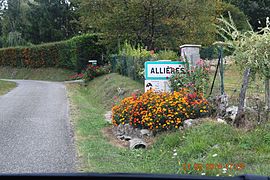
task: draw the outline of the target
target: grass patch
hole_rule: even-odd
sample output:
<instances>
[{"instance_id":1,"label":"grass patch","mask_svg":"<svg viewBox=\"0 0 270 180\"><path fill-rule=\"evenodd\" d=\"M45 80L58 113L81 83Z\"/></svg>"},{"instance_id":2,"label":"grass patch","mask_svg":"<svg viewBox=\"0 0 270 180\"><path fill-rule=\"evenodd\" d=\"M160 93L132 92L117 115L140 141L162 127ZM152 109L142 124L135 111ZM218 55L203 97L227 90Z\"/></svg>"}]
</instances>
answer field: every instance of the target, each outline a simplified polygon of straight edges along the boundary
<instances>
[{"instance_id":1,"label":"grass patch","mask_svg":"<svg viewBox=\"0 0 270 180\"><path fill-rule=\"evenodd\" d=\"M5 94L9 91L16 87L16 83L14 82L9 82L0 80L0 96Z\"/></svg>"},{"instance_id":2,"label":"grass patch","mask_svg":"<svg viewBox=\"0 0 270 180\"><path fill-rule=\"evenodd\" d=\"M76 74L73 71L65 69L51 68L39 68L35 69L25 68L19 68L5 67L1 67L0 65L0 79L22 79L39 80L58 81L63 81L68 80L69 76Z\"/></svg>"},{"instance_id":3,"label":"grass patch","mask_svg":"<svg viewBox=\"0 0 270 180\"><path fill-rule=\"evenodd\" d=\"M104 173L119 172L126 172L174 174L200 174L204 172L208 175L238 175L246 173L264 175L269 175L270 163L270 142L269 125L263 126L249 132L236 129L228 125L214 123L210 120L184 132L177 131L160 134L156 138L156 142L153 146L146 150L130 150L112 145L102 133L102 128L110 126L104 120L104 114L110 107L114 96L118 94L117 87L125 88L125 97L135 89L143 89L142 85L125 77L115 74L109 74L90 81L87 87L76 85L68 85L68 93L73 106L72 115L75 131L77 148L81 163L79 170L86 172L100 172ZM222 164L224 169L228 163L244 163L246 167L242 170L228 170L226 174L222 174L222 169L215 168L211 170L206 170L207 164ZM202 171L197 171L193 166L195 163L202 164ZM184 170L184 164L190 164L191 168Z\"/></svg>"}]
</instances>

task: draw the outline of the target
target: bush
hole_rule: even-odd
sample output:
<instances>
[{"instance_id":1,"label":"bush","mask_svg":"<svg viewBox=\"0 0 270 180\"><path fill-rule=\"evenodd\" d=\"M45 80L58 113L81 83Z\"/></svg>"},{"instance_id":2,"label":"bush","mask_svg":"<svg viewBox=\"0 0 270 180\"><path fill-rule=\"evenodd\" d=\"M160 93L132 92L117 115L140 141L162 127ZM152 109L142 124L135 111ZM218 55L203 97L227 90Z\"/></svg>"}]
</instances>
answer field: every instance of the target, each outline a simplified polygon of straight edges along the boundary
<instances>
[{"instance_id":1,"label":"bush","mask_svg":"<svg viewBox=\"0 0 270 180\"><path fill-rule=\"evenodd\" d=\"M198 93L202 93L206 94L206 92L208 89L210 77L209 79L209 68L203 60L199 60L201 61L198 61L195 67L193 67L189 68L187 64L187 66L184 70L184 72L178 73L173 74L170 78L170 87L171 87L173 91L178 91L184 88L188 88L190 91Z\"/></svg>"},{"instance_id":2,"label":"bush","mask_svg":"<svg viewBox=\"0 0 270 180\"><path fill-rule=\"evenodd\" d=\"M176 52L168 50L162 51L158 53L156 53L152 50L150 51L144 48L139 45L136 47L126 42L125 42L118 54L111 57L112 70L122 75L130 77L131 79L143 82L144 78L144 64L146 61L167 60L175 60L179 59Z\"/></svg>"},{"instance_id":3,"label":"bush","mask_svg":"<svg viewBox=\"0 0 270 180\"><path fill-rule=\"evenodd\" d=\"M35 68L44 67L53 67L66 68L70 69L75 70L79 72L87 66L88 60L93 59L97 59L99 64L104 64L101 61L101 56L104 48L99 42L99 35L95 34L87 34L83 35L77 36L65 41L56 42L52 43L48 43L40 45L25 47L16 47L4 48L0 49L0 66L23 67Z\"/></svg>"},{"instance_id":4,"label":"bush","mask_svg":"<svg viewBox=\"0 0 270 180\"><path fill-rule=\"evenodd\" d=\"M196 93L195 92L191 93L185 89L183 89L179 92L168 93L164 92L155 92L150 90L143 94L139 96L135 94L122 100L119 105L117 105L112 108L113 116L113 124L116 126L120 124L129 124L136 128L143 128L157 130L161 130L174 129L179 127L183 125L183 121L190 118L196 118L204 116L208 114L209 105L207 100L203 96Z\"/></svg>"},{"instance_id":5,"label":"bush","mask_svg":"<svg viewBox=\"0 0 270 180\"><path fill-rule=\"evenodd\" d=\"M174 60L174 61L179 59L179 58L176 52L169 50L166 50L158 52L157 56L157 60Z\"/></svg>"},{"instance_id":6,"label":"bush","mask_svg":"<svg viewBox=\"0 0 270 180\"><path fill-rule=\"evenodd\" d=\"M83 78L87 81L89 81L95 78L96 77L106 74L110 73L111 69L110 71L110 67L109 65L103 66L94 66L89 64L85 70L83 72L84 76Z\"/></svg>"},{"instance_id":7,"label":"bush","mask_svg":"<svg viewBox=\"0 0 270 180\"><path fill-rule=\"evenodd\" d=\"M76 68L77 72L81 72L81 70L85 69L89 63L88 61L91 59L94 59L98 61L98 65L102 65L105 63L103 62L102 61L102 55L105 49L105 47L100 43L99 38L100 40L100 35L94 34L85 34L83 35L77 36L72 38L69 43L73 45L75 45L76 49L73 50L75 54L74 53L73 60L74 58L73 62L76 62Z\"/></svg>"}]
</instances>

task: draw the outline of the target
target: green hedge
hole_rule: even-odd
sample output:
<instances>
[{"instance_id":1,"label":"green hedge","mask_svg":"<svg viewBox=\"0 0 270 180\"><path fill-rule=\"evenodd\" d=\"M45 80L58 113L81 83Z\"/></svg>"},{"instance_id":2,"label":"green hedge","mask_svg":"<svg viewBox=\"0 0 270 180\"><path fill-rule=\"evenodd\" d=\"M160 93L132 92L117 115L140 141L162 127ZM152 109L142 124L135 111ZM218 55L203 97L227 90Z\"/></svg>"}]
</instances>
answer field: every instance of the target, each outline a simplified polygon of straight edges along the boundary
<instances>
[{"instance_id":1,"label":"green hedge","mask_svg":"<svg viewBox=\"0 0 270 180\"><path fill-rule=\"evenodd\" d=\"M85 68L88 63L88 60L93 59L98 60L98 64L104 64L101 61L102 54L104 51L104 46L100 42L100 35L96 34L86 34L77 36L65 41L50 43L27 47L16 47L4 48L0 49L0 66L23 67L35 68L46 67L53 67L66 68L74 70L78 72Z\"/></svg>"}]
</instances>

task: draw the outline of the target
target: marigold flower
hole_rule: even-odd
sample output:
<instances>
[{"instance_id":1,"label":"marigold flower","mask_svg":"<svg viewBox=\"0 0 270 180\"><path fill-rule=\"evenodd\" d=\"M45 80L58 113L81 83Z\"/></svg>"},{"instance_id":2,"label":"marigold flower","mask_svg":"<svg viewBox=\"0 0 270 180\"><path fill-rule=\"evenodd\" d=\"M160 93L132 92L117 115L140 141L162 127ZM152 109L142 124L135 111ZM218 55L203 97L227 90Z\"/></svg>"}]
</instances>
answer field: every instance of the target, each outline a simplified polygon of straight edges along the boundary
<instances>
[{"instance_id":1,"label":"marigold flower","mask_svg":"<svg viewBox=\"0 0 270 180\"><path fill-rule=\"evenodd\" d=\"M143 94L134 98L134 94L130 97L128 97L122 100L119 105L112 108L113 123L116 127L119 124L123 124L127 123L135 127L150 129L169 129L178 128L182 125L181 122L188 118L196 118L206 114L208 111L208 103L206 99L201 95L195 94L191 94L186 90L182 90L179 92L168 93L164 92L160 92L158 93L150 90Z\"/></svg>"}]
</instances>

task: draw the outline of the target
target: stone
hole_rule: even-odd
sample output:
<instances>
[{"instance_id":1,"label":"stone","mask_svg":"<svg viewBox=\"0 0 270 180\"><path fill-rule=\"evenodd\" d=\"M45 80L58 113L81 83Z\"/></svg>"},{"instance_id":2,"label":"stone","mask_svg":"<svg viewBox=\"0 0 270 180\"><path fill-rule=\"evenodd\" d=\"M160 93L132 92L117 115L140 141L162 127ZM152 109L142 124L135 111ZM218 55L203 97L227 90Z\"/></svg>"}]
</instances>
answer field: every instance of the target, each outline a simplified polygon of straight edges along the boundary
<instances>
[{"instance_id":1,"label":"stone","mask_svg":"<svg viewBox=\"0 0 270 180\"><path fill-rule=\"evenodd\" d=\"M151 132L147 129L141 129L140 132L143 136L144 135L150 136L151 134Z\"/></svg>"},{"instance_id":2,"label":"stone","mask_svg":"<svg viewBox=\"0 0 270 180\"><path fill-rule=\"evenodd\" d=\"M181 131L185 130L184 129L183 126L180 126L178 129Z\"/></svg>"},{"instance_id":3,"label":"stone","mask_svg":"<svg viewBox=\"0 0 270 180\"><path fill-rule=\"evenodd\" d=\"M112 111L107 111L104 116L105 116L105 121L109 123L110 124L112 124Z\"/></svg>"},{"instance_id":4,"label":"stone","mask_svg":"<svg viewBox=\"0 0 270 180\"><path fill-rule=\"evenodd\" d=\"M133 134L132 133L133 127L131 125L127 124L125 124L124 127L124 134L127 135Z\"/></svg>"},{"instance_id":5,"label":"stone","mask_svg":"<svg viewBox=\"0 0 270 180\"><path fill-rule=\"evenodd\" d=\"M119 135L116 137L120 140L124 140L124 135Z\"/></svg>"},{"instance_id":6,"label":"stone","mask_svg":"<svg viewBox=\"0 0 270 180\"><path fill-rule=\"evenodd\" d=\"M228 96L226 94L222 94L224 95L220 95L217 99L218 109L218 115L219 117L223 117L226 113L226 109L228 106Z\"/></svg>"},{"instance_id":7,"label":"stone","mask_svg":"<svg viewBox=\"0 0 270 180\"><path fill-rule=\"evenodd\" d=\"M217 122L226 124L228 123L224 120L220 118L217 118Z\"/></svg>"},{"instance_id":8,"label":"stone","mask_svg":"<svg viewBox=\"0 0 270 180\"><path fill-rule=\"evenodd\" d=\"M191 119L188 119L186 120L185 120L183 124L184 124L184 128L188 128L192 126L193 125L193 121L195 120Z\"/></svg>"},{"instance_id":9,"label":"stone","mask_svg":"<svg viewBox=\"0 0 270 180\"><path fill-rule=\"evenodd\" d=\"M120 135L124 135L125 133L124 129L124 125L122 124L121 124L117 126L117 133L115 134Z\"/></svg>"},{"instance_id":10,"label":"stone","mask_svg":"<svg viewBox=\"0 0 270 180\"><path fill-rule=\"evenodd\" d=\"M147 146L147 145L142 139L138 138L133 138L135 139L131 139L129 142L130 144L130 148L131 150L134 149L146 148Z\"/></svg>"},{"instance_id":11,"label":"stone","mask_svg":"<svg viewBox=\"0 0 270 180\"><path fill-rule=\"evenodd\" d=\"M143 136L140 130L141 129L135 128L133 132L133 137L136 138L142 138Z\"/></svg>"},{"instance_id":12,"label":"stone","mask_svg":"<svg viewBox=\"0 0 270 180\"><path fill-rule=\"evenodd\" d=\"M236 106L231 106L227 108L226 107L226 112L225 117L231 119L233 122L235 119L238 111L238 107Z\"/></svg>"},{"instance_id":13,"label":"stone","mask_svg":"<svg viewBox=\"0 0 270 180\"><path fill-rule=\"evenodd\" d=\"M117 92L118 90L118 96L121 96L125 94L125 89L123 88L118 87Z\"/></svg>"}]
</instances>

